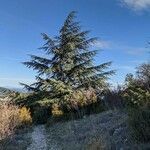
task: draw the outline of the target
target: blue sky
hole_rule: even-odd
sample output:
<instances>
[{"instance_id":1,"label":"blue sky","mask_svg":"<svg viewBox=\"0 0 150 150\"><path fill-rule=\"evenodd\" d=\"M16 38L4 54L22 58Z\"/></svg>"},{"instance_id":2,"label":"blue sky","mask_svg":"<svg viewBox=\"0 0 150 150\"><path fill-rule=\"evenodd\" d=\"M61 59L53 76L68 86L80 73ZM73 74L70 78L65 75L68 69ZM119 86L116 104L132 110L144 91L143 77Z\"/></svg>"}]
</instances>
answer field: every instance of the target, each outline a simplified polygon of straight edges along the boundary
<instances>
[{"instance_id":1,"label":"blue sky","mask_svg":"<svg viewBox=\"0 0 150 150\"><path fill-rule=\"evenodd\" d=\"M74 10L78 12L78 19L85 30L91 30L90 36L99 37L99 40L95 43L94 47L102 50L95 59L96 64L102 63L108 61L113 61L112 68L117 70L116 75L111 78L112 84L122 83L126 74L130 72L135 72L134 68L140 64L140 63L148 61L150 56L148 53L147 43L150 39L150 0L73 0L27 0L0 0L0 86L11 87L20 87L19 82L32 83L34 80L35 72L22 65L21 62L28 60L29 58L26 54L33 54L42 55L42 52L38 49L43 43L40 33L46 33L53 37L57 34L65 18L70 11Z\"/></svg>"}]
</instances>

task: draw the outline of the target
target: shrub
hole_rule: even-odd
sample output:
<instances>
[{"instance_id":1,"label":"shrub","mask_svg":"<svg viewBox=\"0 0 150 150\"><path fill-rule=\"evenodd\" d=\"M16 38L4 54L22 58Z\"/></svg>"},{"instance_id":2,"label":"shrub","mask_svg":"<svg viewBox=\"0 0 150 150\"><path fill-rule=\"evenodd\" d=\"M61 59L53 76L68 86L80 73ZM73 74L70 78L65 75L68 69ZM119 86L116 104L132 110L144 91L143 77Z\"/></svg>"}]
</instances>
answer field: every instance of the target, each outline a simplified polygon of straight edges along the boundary
<instances>
[{"instance_id":1,"label":"shrub","mask_svg":"<svg viewBox=\"0 0 150 150\"><path fill-rule=\"evenodd\" d=\"M9 102L11 101L7 101L3 102L0 102L0 140L5 138L14 133L15 129L18 127L28 125L32 123L32 119L30 114L30 110L25 107L20 108L17 106L11 103Z\"/></svg>"},{"instance_id":2,"label":"shrub","mask_svg":"<svg viewBox=\"0 0 150 150\"><path fill-rule=\"evenodd\" d=\"M126 107L125 106L125 101L123 100L123 96L122 95L123 89L122 88L118 86L117 89L111 90L107 90L107 91L104 96L104 101L103 99L105 107L108 109L118 109Z\"/></svg>"},{"instance_id":3,"label":"shrub","mask_svg":"<svg viewBox=\"0 0 150 150\"><path fill-rule=\"evenodd\" d=\"M129 125L131 129L132 134L135 140L142 142L149 142L150 140L150 109L146 108L137 108L139 109L132 108L131 110L130 108L129 115Z\"/></svg>"},{"instance_id":4,"label":"shrub","mask_svg":"<svg viewBox=\"0 0 150 150\"><path fill-rule=\"evenodd\" d=\"M150 140L150 125L150 96L149 81L150 77L149 67L150 65L148 64L144 64L137 68L136 77L135 77L131 74L126 76L126 88L123 95L125 100L127 101L127 107L129 111L129 127L130 127L133 134L132 134L135 139L136 140L140 142L149 142Z\"/></svg>"},{"instance_id":5,"label":"shrub","mask_svg":"<svg viewBox=\"0 0 150 150\"><path fill-rule=\"evenodd\" d=\"M70 106L73 108L78 109L76 108L81 107L89 105L93 103L97 102L97 97L95 93L94 89L91 89L87 90L83 90L75 91L72 95L70 101Z\"/></svg>"},{"instance_id":6,"label":"shrub","mask_svg":"<svg viewBox=\"0 0 150 150\"><path fill-rule=\"evenodd\" d=\"M150 101L150 92L147 90L140 88L142 87L136 87L132 86L130 87L126 90L124 94L124 98L127 102L127 105L131 107L140 107L145 105L149 105Z\"/></svg>"},{"instance_id":7,"label":"shrub","mask_svg":"<svg viewBox=\"0 0 150 150\"><path fill-rule=\"evenodd\" d=\"M14 132L15 128L20 125L19 113L19 109L18 107L8 103L9 102L1 102L0 105L0 140L5 138L6 137L10 135Z\"/></svg>"},{"instance_id":8,"label":"shrub","mask_svg":"<svg viewBox=\"0 0 150 150\"><path fill-rule=\"evenodd\" d=\"M61 110L59 105L57 104L53 104L52 107L52 116L57 117L62 116L63 115L63 111Z\"/></svg>"},{"instance_id":9,"label":"shrub","mask_svg":"<svg viewBox=\"0 0 150 150\"><path fill-rule=\"evenodd\" d=\"M43 124L47 122L47 121L50 117L51 116L50 109L49 107L44 107L38 106L40 107L35 107L33 111L32 109L33 113L32 115L33 121L35 124Z\"/></svg>"},{"instance_id":10,"label":"shrub","mask_svg":"<svg viewBox=\"0 0 150 150\"><path fill-rule=\"evenodd\" d=\"M92 89L88 90L79 90L73 91L70 95L65 97L65 103L58 102L54 102L52 105L51 109L51 113L52 115L48 121L48 124L51 124L62 121L66 121L70 120L79 119L83 118L85 115L90 115L90 114L102 112L104 109L102 104L100 100L98 100L94 90ZM50 116L50 113L49 114Z\"/></svg>"},{"instance_id":11,"label":"shrub","mask_svg":"<svg viewBox=\"0 0 150 150\"><path fill-rule=\"evenodd\" d=\"M23 125L30 125L32 123L32 119L30 111L30 109L27 109L25 106L19 109L19 117L22 124Z\"/></svg>"},{"instance_id":12,"label":"shrub","mask_svg":"<svg viewBox=\"0 0 150 150\"><path fill-rule=\"evenodd\" d=\"M66 99L66 103L67 104L63 105L63 111L66 116L67 114L67 119L69 115L71 117L69 118L76 119L81 118L86 115L89 115L93 113L100 112L102 109L101 101L99 101L95 91L94 89L91 88L88 90L81 89L83 90L77 90L73 91L71 95Z\"/></svg>"}]
</instances>

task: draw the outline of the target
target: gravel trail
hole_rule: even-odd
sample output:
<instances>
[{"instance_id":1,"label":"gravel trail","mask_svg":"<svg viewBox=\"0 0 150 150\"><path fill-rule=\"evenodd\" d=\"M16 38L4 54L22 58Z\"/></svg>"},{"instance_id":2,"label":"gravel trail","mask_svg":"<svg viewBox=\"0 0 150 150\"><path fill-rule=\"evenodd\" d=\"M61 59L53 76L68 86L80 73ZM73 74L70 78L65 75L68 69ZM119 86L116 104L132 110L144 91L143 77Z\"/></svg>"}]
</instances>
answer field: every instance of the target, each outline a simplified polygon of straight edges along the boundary
<instances>
[{"instance_id":1,"label":"gravel trail","mask_svg":"<svg viewBox=\"0 0 150 150\"><path fill-rule=\"evenodd\" d=\"M32 141L31 145L26 149L28 150L47 150L46 136L44 135L46 134L45 127L44 125L37 125L39 126L35 126L32 133Z\"/></svg>"}]
</instances>

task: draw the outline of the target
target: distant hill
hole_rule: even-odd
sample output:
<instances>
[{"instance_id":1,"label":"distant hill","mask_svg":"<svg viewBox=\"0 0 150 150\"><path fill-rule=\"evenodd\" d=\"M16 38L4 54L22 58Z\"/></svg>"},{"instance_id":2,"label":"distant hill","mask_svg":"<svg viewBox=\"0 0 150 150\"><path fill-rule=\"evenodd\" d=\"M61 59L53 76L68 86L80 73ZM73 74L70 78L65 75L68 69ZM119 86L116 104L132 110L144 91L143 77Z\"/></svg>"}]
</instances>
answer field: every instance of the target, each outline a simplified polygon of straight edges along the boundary
<instances>
[{"instance_id":1,"label":"distant hill","mask_svg":"<svg viewBox=\"0 0 150 150\"><path fill-rule=\"evenodd\" d=\"M0 93L8 93L12 91L8 89L3 87L0 87Z\"/></svg>"},{"instance_id":2,"label":"distant hill","mask_svg":"<svg viewBox=\"0 0 150 150\"><path fill-rule=\"evenodd\" d=\"M14 91L3 87L0 87L0 97L4 96L13 92Z\"/></svg>"},{"instance_id":3,"label":"distant hill","mask_svg":"<svg viewBox=\"0 0 150 150\"><path fill-rule=\"evenodd\" d=\"M28 91L22 88L17 88L13 87L15 88L8 88L12 91L13 91L21 93L27 93Z\"/></svg>"}]
</instances>

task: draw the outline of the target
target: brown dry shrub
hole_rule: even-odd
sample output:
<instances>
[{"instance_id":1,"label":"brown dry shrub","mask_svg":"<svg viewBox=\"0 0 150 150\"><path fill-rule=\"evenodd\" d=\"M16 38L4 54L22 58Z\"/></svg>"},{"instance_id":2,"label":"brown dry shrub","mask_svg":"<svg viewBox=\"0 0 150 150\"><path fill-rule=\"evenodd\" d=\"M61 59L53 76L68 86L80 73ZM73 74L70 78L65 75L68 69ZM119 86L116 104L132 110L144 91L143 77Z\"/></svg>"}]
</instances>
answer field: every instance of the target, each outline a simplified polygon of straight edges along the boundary
<instances>
[{"instance_id":1,"label":"brown dry shrub","mask_svg":"<svg viewBox=\"0 0 150 150\"><path fill-rule=\"evenodd\" d=\"M17 106L13 105L8 102L0 102L0 140L5 138L12 134L17 126L20 124L19 113L19 108Z\"/></svg>"},{"instance_id":2,"label":"brown dry shrub","mask_svg":"<svg viewBox=\"0 0 150 150\"><path fill-rule=\"evenodd\" d=\"M30 109L27 109L24 105L23 107L19 109L19 119L22 125L30 125L32 123L32 119L30 111Z\"/></svg>"},{"instance_id":3,"label":"brown dry shrub","mask_svg":"<svg viewBox=\"0 0 150 150\"><path fill-rule=\"evenodd\" d=\"M52 114L54 117L58 117L63 115L63 111L61 110L59 105L57 104L53 104L52 107Z\"/></svg>"},{"instance_id":4,"label":"brown dry shrub","mask_svg":"<svg viewBox=\"0 0 150 150\"><path fill-rule=\"evenodd\" d=\"M77 110L80 106L81 107L88 106L89 105L97 102L97 97L95 93L94 89L90 88L92 89L86 90L79 90L74 92L69 100L69 108L73 108Z\"/></svg>"}]
</instances>

